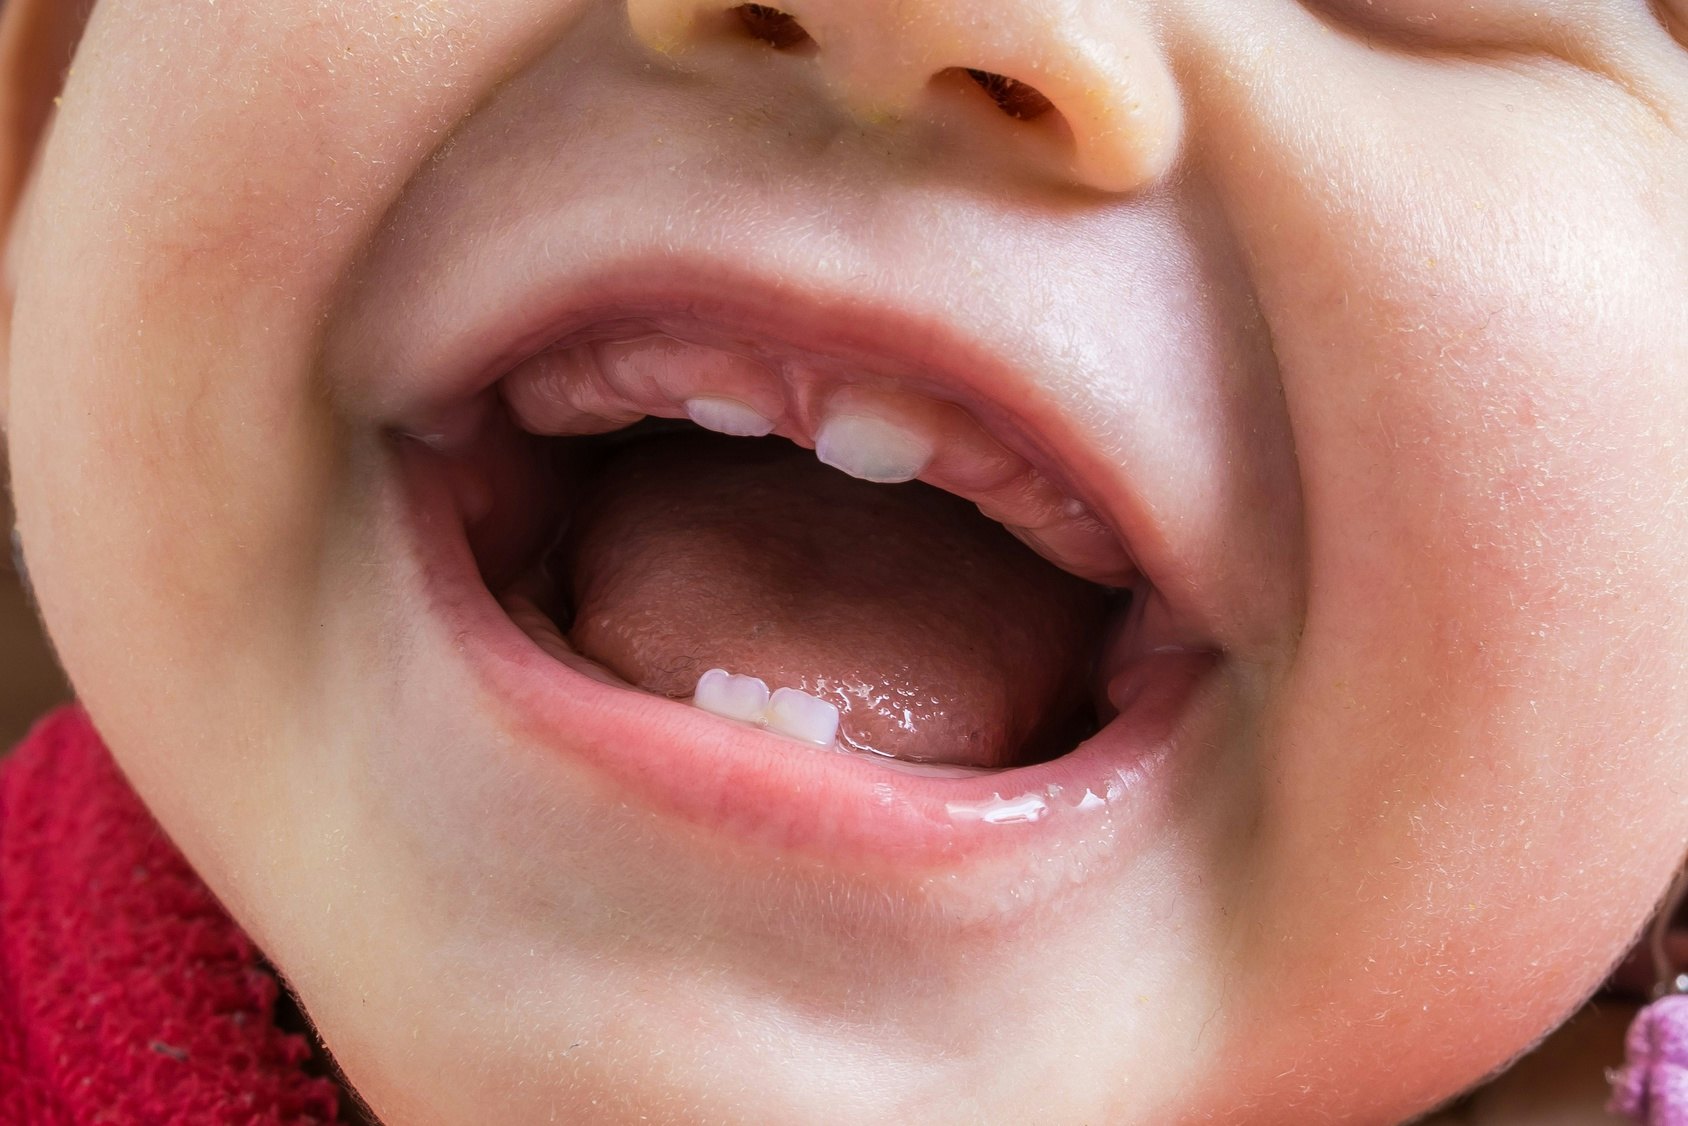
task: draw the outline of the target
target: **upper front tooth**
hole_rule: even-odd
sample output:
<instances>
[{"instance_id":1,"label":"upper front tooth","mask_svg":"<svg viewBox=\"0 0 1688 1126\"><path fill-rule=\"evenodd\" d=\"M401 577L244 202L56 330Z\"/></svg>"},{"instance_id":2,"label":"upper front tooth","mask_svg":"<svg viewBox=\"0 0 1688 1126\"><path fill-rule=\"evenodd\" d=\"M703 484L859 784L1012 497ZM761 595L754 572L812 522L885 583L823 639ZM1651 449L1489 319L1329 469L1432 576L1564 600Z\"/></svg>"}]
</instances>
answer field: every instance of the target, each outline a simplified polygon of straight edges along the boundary
<instances>
[{"instance_id":1,"label":"upper front tooth","mask_svg":"<svg viewBox=\"0 0 1688 1126\"><path fill-rule=\"evenodd\" d=\"M935 446L926 435L883 418L863 414L837 413L827 418L816 433L815 452L819 460L852 476L875 483L899 483L916 479L932 460Z\"/></svg>"},{"instance_id":2,"label":"upper front tooth","mask_svg":"<svg viewBox=\"0 0 1688 1126\"><path fill-rule=\"evenodd\" d=\"M792 737L829 747L835 741L839 725L839 711L834 705L797 689L781 688L773 693L766 714L768 727Z\"/></svg>"},{"instance_id":3,"label":"upper front tooth","mask_svg":"<svg viewBox=\"0 0 1688 1126\"><path fill-rule=\"evenodd\" d=\"M758 677L732 674L723 669L715 668L707 671L701 676L695 691L693 702L697 707L724 717L755 723L762 723L769 706L770 696L768 685Z\"/></svg>"},{"instance_id":4,"label":"upper front tooth","mask_svg":"<svg viewBox=\"0 0 1688 1126\"><path fill-rule=\"evenodd\" d=\"M719 396L700 396L686 399L683 405L687 416L696 424L706 429L731 436L744 437L758 437L767 435L775 429L776 423L745 403L731 398Z\"/></svg>"}]
</instances>

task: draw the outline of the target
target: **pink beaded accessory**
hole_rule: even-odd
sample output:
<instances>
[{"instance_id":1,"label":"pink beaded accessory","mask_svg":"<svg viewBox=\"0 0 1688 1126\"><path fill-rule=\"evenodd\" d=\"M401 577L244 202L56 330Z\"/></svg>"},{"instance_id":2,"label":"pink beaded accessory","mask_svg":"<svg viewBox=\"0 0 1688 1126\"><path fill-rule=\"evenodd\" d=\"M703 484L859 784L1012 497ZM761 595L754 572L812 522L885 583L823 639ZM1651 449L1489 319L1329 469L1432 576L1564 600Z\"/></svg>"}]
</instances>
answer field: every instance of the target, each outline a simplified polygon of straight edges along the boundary
<instances>
[{"instance_id":1,"label":"pink beaded accessory","mask_svg":"<svg viewBox=\"0 0 1688 1126\"><path fill-rule=\"evenodd\" d=\"M1688 869L1682 870L1649 930L1649 947L1655 974L1654 1001L1637 1015L1626 1036L1626 1065L1609 1075L1615 1091L1607 1109L1649 1126L1688 1126L1688 968L1674 963L1667 944L1672 924L1688 893Z\"/></svg>"}]
</instances>

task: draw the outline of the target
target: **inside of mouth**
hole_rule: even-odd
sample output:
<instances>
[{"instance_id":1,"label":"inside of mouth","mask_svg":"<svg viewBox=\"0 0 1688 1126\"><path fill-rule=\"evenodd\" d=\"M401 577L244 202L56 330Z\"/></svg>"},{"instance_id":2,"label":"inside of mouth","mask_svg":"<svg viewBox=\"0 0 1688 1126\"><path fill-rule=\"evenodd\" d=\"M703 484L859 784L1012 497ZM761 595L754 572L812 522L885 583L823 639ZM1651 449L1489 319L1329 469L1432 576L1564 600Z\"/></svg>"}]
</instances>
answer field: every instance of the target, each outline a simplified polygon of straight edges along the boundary
<instances>
[{"instance_id":1,"label":"inside of mouth","mask_svg":"<svg viewBox=\"0 0 1688 1126\"><path fill-rule=\"evenodd\" d=\"M469 529L485 579L518 625L551 656L600 680L687 702L836 750L959 770L999 770L1052 759L1071 750L1111 716L1101 664L1130 614L1132 594L1081 579L1046 561L963 498L921 482L872 484L822 464L813 451L780 437L727 437L683 421L650 418L605 435L539 438L505 420L494 439L502 469L482 467L489 497ZM812 700L836 710L836 728L815 724ZM781 718L782 701L797 708L796 721Z\"/></svg>"}]
</instances>

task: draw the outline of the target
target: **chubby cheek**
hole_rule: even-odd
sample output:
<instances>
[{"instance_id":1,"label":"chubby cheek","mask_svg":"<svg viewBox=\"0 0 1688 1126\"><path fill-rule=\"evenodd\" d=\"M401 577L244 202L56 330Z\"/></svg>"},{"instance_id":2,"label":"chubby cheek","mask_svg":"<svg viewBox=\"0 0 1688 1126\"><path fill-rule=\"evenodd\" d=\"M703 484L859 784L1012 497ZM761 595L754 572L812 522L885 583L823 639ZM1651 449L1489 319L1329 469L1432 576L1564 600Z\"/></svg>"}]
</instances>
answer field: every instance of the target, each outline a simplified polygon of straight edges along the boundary
<instances>
[{"instance_id":1,"label":"chubby cheek","mask_svg":"<svg viewBox=\"0 0 1688 1126\"><path fill-rule=\"evenodd\" d=\"M1543 758L1531 734L1577 730L1579 717L1598 715L1599 744L1648 733L1660 655L1681 653L1682 625L1675 610L1685 526L1675 499L1685 468L1678 436L1688 420L1688 390L1678 380L1688 340L1655 295L1680 289L1688 275L1668 272L1644 242L1652 233L1643 213L1632 209L1627 225L1542 215L1526 241L1477 221L1439 245L1333 249L1321 264L1342 302L1315 295L1284 313L1297 326L1282 334L1310 527L1309 612L1300 655L1303 669L1325 664L1339 672L1332 701L1402 734L1422 722L1471 736L1479 723L1497 766L1513 746L1531 763ZM1649 706L1615 718L1608 707L1627 694ZM1413 762L1437 741L1428 730L1413 734Z\"/></svg>"},{"instance_id":2,"label":"chubby cheek","mask_svg":"<svg viewBox=\"0 0 1688 1126\"><path fill-rule=\"evenodd\" d=\"M1558 64L1469 70L1320 37L1331 95L1280 75L1262 74L1256 100L1209 106L1208 120L1240 130L1212 171L1230 198L1277 354L1301 472L1308 547L1306 624L1262 735L1263 813L1252 834L1261 877L1244 915L1260 1005L1288 1015L1275 1054L1305 1068L1387 1077L1405 1102L1497 1065L1592 989L1662 889L1688 828L1676 787L1688 648L1682 603L1688 523L1679 494L1688 474L1688 325L1671 295L1688 291L1688 148L1617 87ZM1382 1063L1409 1044L1441 1043L1407 1068ZM1301 1046L1339 1032L1343 1049L1311 1062ZM1241 144L1248 134L1282 139L1266 149Z\"/></svg>"},{"instance_id":3,"label":"chubby cheek","mask_svg":"<svg viewBox=\"0 0 1688 1126\"><path fill-rule=\"evenodd\" d=\"M1330 277L1352 279L1349 307L1306 307L1295 398L1310 543L1307 623L1279 716L1279 788L1270 800L1287 873L1311 873L1330 888L1325 931L1452 954L1474 948L1505 961L1523 944L1551 961L1556 945L1573 957L1562 991L1586 989L1644 909L1683 835L1682 811L1668 793L1683 764L1674 749L1684 718L1679 695L1688 647L1680 605L1688 532L1675 494L1688 475L1678 435L1688 432L1688 392L1678 382L1688 343L1653 295L1681 290L1688 276L1659 277L1642 221L1578 228L1547 217L1531 241L1499 240L1483 226L1451 236L1445 258L1415 244L1402 255L1331 253ZM1587 247L1587 277L1560 276L1552 244ZM1337 867L1312 863L1335 844L1353 861ZM1632 867L1632 849L1651 840L1664 845ZM1556 900L1579 904L1571 927Z\"/></svg>"},{"instance_id":4,"label":"chubby cheek","mask_svg":"<svg viewBox=\"0 0 1688 1126\"><path fill-rule=\"evenodd\" d=\"M285 728L290 679L308 672L323 615L314 603L329 544L324 519L341 475L329 406L313 374L320 321L344 268L407 176L500 68L515 64L580 4L511 6L493 28L468 4L266 4L186 10L151 0L100 3L67 84L39 176L37 238L25 251L12 356L19 512L40 579L42 605L69 673L139 787L191 849L235 844L240 831L208 822L207 810L252 806L256 816L284 822L286 811L262 800L282 769L305 774L312 765L263 753ZM220 867L202 852L193 859L214 875Z\"/></svg>"}]
</instances>

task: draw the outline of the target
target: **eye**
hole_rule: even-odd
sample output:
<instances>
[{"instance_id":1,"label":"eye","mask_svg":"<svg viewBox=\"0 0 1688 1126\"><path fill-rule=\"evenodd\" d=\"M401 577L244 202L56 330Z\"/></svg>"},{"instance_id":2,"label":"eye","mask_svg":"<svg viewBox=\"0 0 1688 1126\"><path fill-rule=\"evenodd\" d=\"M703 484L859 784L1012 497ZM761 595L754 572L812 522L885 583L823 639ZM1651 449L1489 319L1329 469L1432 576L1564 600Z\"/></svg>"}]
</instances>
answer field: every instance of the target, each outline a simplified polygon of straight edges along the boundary
<instances>
[{"instance_id":1,"label":"eye","mask_svg":"<svg viewBox=\"0 0 1688 1126\"><path fill-rule=\"evenodd\" d=\"M1329 0L1318 5L1344 15L1383 25L1432 29L1439 23L1444 12L1450 5L1443 0L1385 0L1381 4L1376 0Z\"/></svg>"},{"instance_id":2,"label":"eye","mask_svg":"<svg viewBox=\"0 0 1688 1126\"><path fill-rule=\"evenodd\" d=\"M1447 44L1468 47L1482 46L1524 50L1551 41L1562 42L1586 11L1592 0L1309 0L1309 8L1362 35L1374 34L1397 38L1409 44Z\"/></svg>"},{"instance_id":3,"label":"eye","mask_svg":"<svg viewBox=\"0 0 1688 1126\"><path fill-rule=\"evenodd\" d=\"M1488 50L1514 56L1553 59L1581 68L1599 70L1599 59L1611 57L1638 34L1656 35L1661 25L1681 43L1688 46L1688 0L1303 0L1304 6L1334 26L1374 45Z\"/></svg>"}]
</instances>

